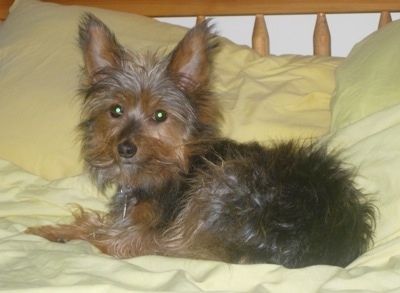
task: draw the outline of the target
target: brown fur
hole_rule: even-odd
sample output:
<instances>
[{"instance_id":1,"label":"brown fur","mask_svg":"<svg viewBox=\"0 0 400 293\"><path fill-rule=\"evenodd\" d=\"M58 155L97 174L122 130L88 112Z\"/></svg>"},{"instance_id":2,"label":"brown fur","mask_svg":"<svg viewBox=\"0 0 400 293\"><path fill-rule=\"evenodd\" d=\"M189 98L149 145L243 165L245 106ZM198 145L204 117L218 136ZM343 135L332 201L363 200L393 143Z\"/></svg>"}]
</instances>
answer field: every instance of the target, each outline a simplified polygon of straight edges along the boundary
<instances>
[{"instance_id":1,"label":"brown fur","mask_svg":"<svg viewBox=\"0 0 400 293\"><path fill-rule=\"evenodd\" d=\"M26 232L42 236L52 241L64 242L74 239L87 240L105 253L123 258L149 254L219 260L235 263L251 263L262 262L282 264L288 267L299 267L316 264L346 265L366 250L372 239L374 219L374 209L354 183L352 172L344 168L336 155L328 153L324 145L305 145L289 142L266 148L256 143L241 144L219 137L218 124L221 117L217 100L211 92L212 63L217 43L206 22L191 29L173 51L165 57L150 53L141 54L131 53L124 49L105 25L91 14L84 16L80 29L80 42L85 62L83 92L85 97L80 128L82 135L82 154L89 172L100 189L114 185L117 191L110 205L110 211L105 215L78 208L74 214L75 222L69 225L49 226L30 228Z\"/></svg>"}]
</instances>

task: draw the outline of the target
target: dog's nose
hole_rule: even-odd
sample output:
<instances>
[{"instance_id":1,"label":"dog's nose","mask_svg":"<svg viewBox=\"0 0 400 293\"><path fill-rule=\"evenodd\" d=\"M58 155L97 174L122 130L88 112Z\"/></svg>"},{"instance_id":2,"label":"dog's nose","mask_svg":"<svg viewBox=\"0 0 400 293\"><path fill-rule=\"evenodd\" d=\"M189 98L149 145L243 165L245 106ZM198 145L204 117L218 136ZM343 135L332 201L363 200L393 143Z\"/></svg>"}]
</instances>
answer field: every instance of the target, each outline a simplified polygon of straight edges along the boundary
<instances>
[{"instance_id":1,"label":"dog's nose","mask_svg":"<svg viewBox=\"0 0 400 293\"><path fill-rule=\"evenodd\" d=\"M128 141L125 141L118 145L118 152L121 158L131 158L135 155L137 151L137 147L133 144Z\"/></svg>"}]
</instances>

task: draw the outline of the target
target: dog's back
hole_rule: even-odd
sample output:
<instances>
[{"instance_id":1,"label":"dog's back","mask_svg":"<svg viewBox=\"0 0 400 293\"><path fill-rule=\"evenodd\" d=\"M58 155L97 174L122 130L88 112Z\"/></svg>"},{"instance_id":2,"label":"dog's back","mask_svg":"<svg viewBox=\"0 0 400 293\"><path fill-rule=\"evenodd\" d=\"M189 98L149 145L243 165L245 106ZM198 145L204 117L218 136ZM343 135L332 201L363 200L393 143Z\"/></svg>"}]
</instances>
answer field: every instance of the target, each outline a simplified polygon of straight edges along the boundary
<instances>
[{"instance_id":1,"label":"dog's back","mask_svg":"<svg viewBox=\"0 0 400 293\"><path fill-rule=\"evenodd\" d=\"M308 145L295 142L280 143L266 148L257 143L239 144L230 140L221 139L210 143L208 151L204 155L204 159L195 158L188 200L175 225L180 234L170 238L177 240L177 251L190 257L201 256L236 263L268 263L281 264L287 267L301 267L318 264L326 264L344 266L366 251L372 240L374 221L374 208L368 200L355 186L353 173L345 168L336 155L329 155L324 146L312 144Z\"/></svg>"}]
</instances>

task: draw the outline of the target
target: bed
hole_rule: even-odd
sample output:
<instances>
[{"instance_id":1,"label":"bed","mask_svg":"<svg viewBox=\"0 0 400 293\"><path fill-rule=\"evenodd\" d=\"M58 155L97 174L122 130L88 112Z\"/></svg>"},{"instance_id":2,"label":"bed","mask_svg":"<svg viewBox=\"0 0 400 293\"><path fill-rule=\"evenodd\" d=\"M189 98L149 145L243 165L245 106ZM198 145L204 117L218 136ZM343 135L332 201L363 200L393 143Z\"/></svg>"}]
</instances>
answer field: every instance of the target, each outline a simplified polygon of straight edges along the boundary
<instances>
[{"instance_id":1,"label":"bed","mask_svg":"<svg viewBox=\"0 0 400 293\"><path fill-rule=\"evenodd\" d=\"M0 64L0 290L18 292L198 292L400 292L400 81L400 21L391 21L390 12L400 12L400 1L320 1L300 1L296 0L268 1L257 0L239 1L222 0L186 1L119 0L115 1L63 0L41 2L36 0L4 0L0 5ZM150 256L121 260L102 254L84 241L73 241L66 244L52 243L23 231L30 226L61 223L71 221L70 204L77 203L88 209L105 210L109 195L100 194L83 171L76 131L80 106L78 90L81 56L76 44L78 19L83 11L90 11L107 23L125 46L135 50L171 50L185 32L185 28L151 19L164 16L196 16L198 21L217 15L256 15L252 48L235 44L221 36L222 50L216 55L214 88L224 107L223 134L240 141L263 141L310 138L327 139L332 149L342 149L346 162L358 170L357 184L374 198L379 213L373 247L345 268L323 265L291 270L277 265L235 265L218 262ZM317 15L314 35L314 56L288 55L269 55L269 40L264 15L310 13ZM325 15L331 13L350 13L381 12L380 29L356 44L347 58L330 57L330 34Z\"/></svg>"}]
</instances>

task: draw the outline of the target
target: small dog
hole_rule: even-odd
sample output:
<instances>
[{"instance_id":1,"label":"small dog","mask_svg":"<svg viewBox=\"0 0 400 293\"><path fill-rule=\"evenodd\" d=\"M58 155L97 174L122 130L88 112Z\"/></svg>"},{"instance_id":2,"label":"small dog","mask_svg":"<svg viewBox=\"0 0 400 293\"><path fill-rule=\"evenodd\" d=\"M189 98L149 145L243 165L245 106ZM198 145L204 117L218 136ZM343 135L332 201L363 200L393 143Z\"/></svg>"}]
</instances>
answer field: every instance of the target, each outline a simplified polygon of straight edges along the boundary
<instances>
[{"instance_id":1,"label":"small dog","mask_svg":"<svg viewBox=\"0 0 400 293\"><path fill-rule=\"evenodd\" d=\"M73 224L28 228L27 233L35 234L56 242L64 242L76 239L89 241L104 253L123 258L153 254L158 255L222 261L233 263L265 263L278 264L291 268L320 264L346 266L367 249L372 240L375 219L373 206L355 186L352 172L343 167L337 155L328 153L324 144L307 144L291 141L264 147L257 143L241 144L219 136L218 125L221 117L218 101L211 90L213 56L218 46L218 42L206 21L191 29L173 51L164 58L156 53L140 54L129 52L121 46L107 26L91 14L85 14L80 25L79 39L84 58L84 100L81 125L83 158L94 181L101 190L114 185L117 191L110 205L110 211L105 215L78 209Z\"/></svg>"}]
</instances>

